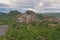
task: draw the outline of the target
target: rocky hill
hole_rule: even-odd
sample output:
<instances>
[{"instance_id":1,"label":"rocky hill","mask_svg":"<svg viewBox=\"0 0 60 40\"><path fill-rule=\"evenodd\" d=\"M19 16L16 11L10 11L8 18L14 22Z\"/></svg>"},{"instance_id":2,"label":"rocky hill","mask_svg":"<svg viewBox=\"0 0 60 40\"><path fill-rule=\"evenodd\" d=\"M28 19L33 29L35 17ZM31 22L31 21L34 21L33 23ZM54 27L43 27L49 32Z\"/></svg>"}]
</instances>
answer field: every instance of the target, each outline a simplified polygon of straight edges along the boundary
<instances>
[{"instance_id":1,"label":"rocky hill","mask_svg":"<svg viewBox=\"0 0 60 40\"><path fill-rule=\"evenodd\" d=\"M21 14L16 16L17 22L21 22L30 23L36 23L40 22L40 19L36 16L35 12L31 11L32 10L28 10L23 14Z\"/></svg>"}]
</instances>

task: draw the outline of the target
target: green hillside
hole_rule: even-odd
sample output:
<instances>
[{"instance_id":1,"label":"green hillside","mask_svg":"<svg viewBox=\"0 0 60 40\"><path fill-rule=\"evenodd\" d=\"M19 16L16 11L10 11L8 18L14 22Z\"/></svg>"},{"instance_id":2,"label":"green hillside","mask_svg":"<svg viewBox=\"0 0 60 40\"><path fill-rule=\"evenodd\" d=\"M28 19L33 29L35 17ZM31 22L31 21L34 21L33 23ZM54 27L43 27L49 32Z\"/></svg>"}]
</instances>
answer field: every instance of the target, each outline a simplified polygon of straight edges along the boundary
<instances>
[{"instance_id":1,"label":"green hillside","mask_svg":"<svg viewBox=\"0 0 60 40\"><path fill-rule=\"evenodd\" d=\"M16 20L12 20L16 17L16 15L20 14L20 12L12 11L10 11L9 14L5 15L5 17L4 18L8 20L2 20L4 19L0 20L0 26L2 23L2 25L6 24L9 25L9 29L5 35L0 38L0 40L60 40L60 25L58 24L54 24L57 26L52 27L48 27L48 24L51 24L51 22L41 22L37 24L36 23L32 24L22 23L17 23ZM39 20L44 20L44 14L35 14L41 19Z\"/></svg>"},{"instance_id":2,"label":"green hillside","mask_svg":"<svg viewBox=\"0 0 60 40\"><path fill-rule=\"evenodd\" d=\"M56 17L60 17L60 13L45 13L44 15L52 16Z\"/></svg>"}]
</instances>

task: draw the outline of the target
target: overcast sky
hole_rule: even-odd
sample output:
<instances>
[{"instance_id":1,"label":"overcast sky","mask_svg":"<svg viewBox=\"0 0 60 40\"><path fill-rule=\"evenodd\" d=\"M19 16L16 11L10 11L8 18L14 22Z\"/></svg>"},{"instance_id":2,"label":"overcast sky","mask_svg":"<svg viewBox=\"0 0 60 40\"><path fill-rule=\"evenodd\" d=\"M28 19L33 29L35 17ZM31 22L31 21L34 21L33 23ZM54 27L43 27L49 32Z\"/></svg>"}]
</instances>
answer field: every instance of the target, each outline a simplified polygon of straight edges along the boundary
<instances>
[{"instance_id":1,"label":"overcast sky","mask_svg":"<svg viewBox=\"0 0 60 40\"><path fill-rule=\"evenodd\" d=\"M18 10L23 12L27 10L32 10L36 12L41 12L39 13L43 12L41 13L50 12L60 12L60 0L0 0L0 12L9 12L11 10Z\"/></svg>"}]
</instances>

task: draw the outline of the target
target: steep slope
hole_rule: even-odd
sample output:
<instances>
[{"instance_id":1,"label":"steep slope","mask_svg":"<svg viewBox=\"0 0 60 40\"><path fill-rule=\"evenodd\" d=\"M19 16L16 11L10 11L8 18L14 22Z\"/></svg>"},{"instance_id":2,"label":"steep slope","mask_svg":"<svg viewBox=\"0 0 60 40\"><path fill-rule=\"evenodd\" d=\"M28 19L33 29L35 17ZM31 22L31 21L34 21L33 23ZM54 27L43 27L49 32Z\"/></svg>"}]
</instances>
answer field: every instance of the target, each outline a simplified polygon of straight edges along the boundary
<instances>
[{"instance_id":1,"label":"steep slope","mask_svg":"<svg viewBox=\"0 0 60 40\"><path fill-rule=\"evenodd\" d=\"M10 11L6 16L7 19L12 19L16 17L16 15L20 14L22 13L16 10L13 11Z\"/></svg>"},{"instance_id":2,"label":"steep slope","mask_svg":"<svg viewBox=\"0 0 60 40\"><path fill-rule=\"evenodd\" d=\"M20 22L31 23L40 22L40 19L36 16L35 12L31 11L32 10L28 10L24 13L26 14L17 15L19 16L16 17L18 22Z\"/></svg>"}]
</instances>

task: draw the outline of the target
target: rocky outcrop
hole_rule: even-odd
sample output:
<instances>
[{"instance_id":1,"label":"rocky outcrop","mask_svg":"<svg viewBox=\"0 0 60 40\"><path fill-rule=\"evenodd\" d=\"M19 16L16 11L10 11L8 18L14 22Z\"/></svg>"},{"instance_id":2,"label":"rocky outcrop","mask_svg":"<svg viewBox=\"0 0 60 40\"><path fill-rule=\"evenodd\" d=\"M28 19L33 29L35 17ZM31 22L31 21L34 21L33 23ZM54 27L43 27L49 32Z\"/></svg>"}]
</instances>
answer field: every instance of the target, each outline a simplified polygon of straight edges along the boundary
<instances>
[{"instance_id":1,"label":"rocky outcrop","mask_svg":"<svg viewBox=\"0 0 60 40\"><path fill-rule=\"evenodd\" d=\"M30 23L35 22L33 23L37 23L41 20L34 14L36 13L30 10L29 10L24 13L26 14L24 14L17 15L16 19L17 17L17 22L21 22Z\"/></svg>"}]
</instances>

